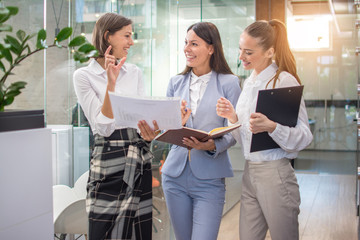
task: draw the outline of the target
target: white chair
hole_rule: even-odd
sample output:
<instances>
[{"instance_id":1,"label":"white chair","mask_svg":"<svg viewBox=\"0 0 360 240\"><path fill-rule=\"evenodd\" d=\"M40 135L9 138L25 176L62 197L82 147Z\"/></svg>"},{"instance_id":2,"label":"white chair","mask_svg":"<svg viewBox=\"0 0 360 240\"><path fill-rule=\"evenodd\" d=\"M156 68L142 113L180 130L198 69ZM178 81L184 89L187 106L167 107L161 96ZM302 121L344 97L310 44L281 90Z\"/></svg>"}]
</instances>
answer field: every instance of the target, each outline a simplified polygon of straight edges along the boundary
<instances>
[{"instance_id":1,"label":"white chair","mask_svg":"<svg viewBox=\"0 0 360 240\"><path fill-rule=\"evenodd\" d=\"M63 185L57 185L53 186L53 204L54 208L53 212L54 216L53 220L54 222L54 230L55 234L82 234L86 235L88 230L88 217L86 211L86 187L88 175L88 172L85 172L75 183L73 188Z\"/></svg>"}]
</instances>

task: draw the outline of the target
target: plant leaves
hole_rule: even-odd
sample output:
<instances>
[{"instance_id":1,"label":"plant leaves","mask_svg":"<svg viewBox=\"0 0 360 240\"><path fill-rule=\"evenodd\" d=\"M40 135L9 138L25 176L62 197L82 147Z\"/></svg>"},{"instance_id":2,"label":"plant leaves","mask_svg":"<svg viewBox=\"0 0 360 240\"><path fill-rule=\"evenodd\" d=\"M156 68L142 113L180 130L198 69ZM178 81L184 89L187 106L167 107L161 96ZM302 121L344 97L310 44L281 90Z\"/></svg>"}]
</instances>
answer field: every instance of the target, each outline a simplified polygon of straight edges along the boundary
<instances>
[{"instance_id":1,"label":"plant leaves","mask_svg":"<svg viewBox=\"0 0 360 240\"><path fill-rule=\"evenodd\" d=\"M84 63L90 60L89 59L88 57L83 57L80 59L80 63Z\"/></svg>"},{"instance_id":2,"label":"plant leaves","mask_svg":"<svg viewBox=\"0 0 360 240\"><path fill-rule=\"evenodd\" d=\"M12 6L8 6L6 7L9 11L11 16L12 15L16 15L18 13L19 9L18 7Z\"/></svg>"},{"instance_id":3,"label":"plant leaves","mask_svg":"<svg viewBox=\"0 0 360 240\"><path fill-rule=\"evenodd\" d=\"M14 101L14 97L7 97L5 96L4 102L4 106L9 105Z\"/></svg>"},{"instance_id":4,"label":"plant leaves","mask_svg":"<svg viewBox=\"0 0 360 240\"><path fill-rule=\"evenodd\" d=\"M72 47L79 46L85 43L86 42L86 38L85 37L80 35L81 36L78 36L71 40L68 46L68 47Z\"/></svg>"},{"instance_id":5,"label":"plant leaves","mask_svg":"<svg viewBox=\"0 0 360 240\"><path fill-rule=\"evenodd\" d=\"M94 50L90 52L85 56L89 58L93 57L97 57L98 55L98 51L96 50Z\"/></svg>"},{"instance_id":6,"label":"plant leaves","mask_svg":"<svg viewBox=\"0 0 360 240\"><path fill-rule=\"evenodd\" d=\"M13 52L14 52L19 55L20 54L21 54L22 49L21 45L17 39L9 35L6 35L6 37L5 41L9 41L7 42L10 43L12 47Z\"/></svg>"},{"instance_id":7,"label":"plant leaves","mask_svg":"<svg viewBox=\"0 0 360 240\"><path fill-rule=\"evenodd\" d=\"M11 32L12 30L12 26L11 26L7 24L1 24L0 22L0 32L4 31Z\"/></svg>"},{"instance_id":8,"label":"plant leaves","mask_svg":"<svg viewBox=\"0 0 360 240\"><path fill-rule=\"evenodd\" d=\"M11 13L10 14L10 9L7 8L9 7L3 7L1 8L0 9L0 15L10 15Z\"/></svg>"},{"instance_id":9,"label":"plant leaves","mask_svg":"<svg viewBox=\"0 0 360 240\"><path fill-rule=\"evenodd\" d=\"M2 23L6 21L10 16L11 14L10 15L10 10L7 8L0 8L0 23Z\"/></svg>"},{"instance_id":10,"label":"plant leaves","mask_svg":"<svg viewBox=\"0 0 360 240\"><path fill-rule=\"evenodd\" d=\"M92 44L88 43L86 44L85 44L80 47L79 47L78 51L80 52L87 53L91 52L92 50L96 50L96 49Z\"/></svg>"},{"instance_id":11,"label":"plant leaves","mask_svg":"<svg viewBox=\"0 0 360 240\"><path fill-rule=\"evenodd\" d=\"M15 15L17 14L19 9L18 8L18 7L13 6L9 6L5 8L0 8L1 13L0 14L0 23L6 22L10 17L11 15Z\"/></svg>"},{"instance_id":12,"label":"plant leaves","mask_svg":"<svg viewBox=\"0 0 360 240\"><path fill-rule=\"evenodd\" d=\"M22 42L24 41L26 34L23 30L18 30L16 34L19 40Z\"/></svg>"},{"instance_id":13,"label":"plant leaves","mask_svg":"<svg viewBox=\"0 0 360 240\"><path fill-rule=\"evenodd\" d=\"M82 56L81 57L82 54L78 52L75 52L73 57L75 61L80 61L80 60Z\"/></svg>"},{"instance_id":14,"label":"plant leaves","mask_svg":"<svg viewBox=\"0 0 360 240\"><path fill-rule=\"evenodd\" d=\"M0 68L5 74L6 70L4 64L0 61Z\"/></svg>"},{"instance_id":15,"label":"plant leaves","mask_svg":"<svg viewBox=\"0 0 360 240\"><path fill-rule=\"evenodd\" d=\"M12 64L13 60L12 58L12 54L10 53L9 49L5 48L4 49L1 45L0 48L1 53L10 64Z\"/></svg>"},{"instance_id":16,"label":"plant leaves","mask_svg":"<svg viewBox=\"0 0 360 240\"><path fill-rule=\"evenodd\" d=\"M11 91L10 91L5 94L6 95L4 96L9 98L10 97L14 97L20 94L22 92L19 90L13 90Z\"/></svg>"},{"instance_id":17,"label":"plant leaves","mask_svg":"<svg viewBox=\"0 0 360 240\"><path fill-rule=\"evenodd\" d=\"M20 89L25 88L25 87L27 84L28 83L23 81L20 81L12 83L9 87L9 89L13 90L16 89Z\"/></svg>"},{"instance_id":18,"label":"plant leaves","mask_svg":"<svg viewBox=\"0 0 360 240\"><path fill-rule=\"evenodd\" d=\"M56 40L58 42L60 42L70 37L72 33L72 31L73 31L71 27L66 27L62 29L56 37L54 41L55 44Z\"/></svg>"},{"instance_id":19,"label":"plant leaves","mask_svg":"<svg viewBox=\"0 0 360 240\"><path fill-rule=\"evenodd\" d=\"M44 43L45 43L46 39L46 30L42 29L38 32L37 36L37 40L36 47L38 49L44 49L46 47Z\"/></svg>"}]
</instances>

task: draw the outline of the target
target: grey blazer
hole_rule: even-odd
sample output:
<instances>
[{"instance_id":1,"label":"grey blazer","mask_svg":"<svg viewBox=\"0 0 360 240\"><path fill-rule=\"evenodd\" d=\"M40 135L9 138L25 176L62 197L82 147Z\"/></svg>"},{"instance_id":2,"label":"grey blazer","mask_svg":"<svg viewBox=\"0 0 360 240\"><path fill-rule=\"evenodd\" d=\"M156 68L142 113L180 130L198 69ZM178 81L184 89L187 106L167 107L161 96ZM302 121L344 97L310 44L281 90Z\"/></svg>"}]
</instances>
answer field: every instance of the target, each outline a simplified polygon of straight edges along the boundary
<instances>
[{"instance_id":1,"label":"grey blazer","mask_svg":"<svg viewBox=\"0 0 360 240\"><path fill-rule=\"evenodd\" d=\"M227 125L227 120L221 117L216 114L216 106L217 100L221 97L227 98L235 107L241 91L238 78L234 75L228 74L220 74L213 71L204 94L197 108L195 117L190 117L185 126L193 128L200 129L208 132L217 127L222 127ZM191 149L191 161L189 162L192 172L197 178L204 179L209 179L229 177L233 176L232 168L227 150L231 146L235 145L236 142L230 133L224 136L215 140L216 150L215 154L207 151ZM178 177L182 172L188 159L189 150L173 144L162 169L162 173L172 177ZM190 84L190 73L183 75L177 75L171 78L168 86L167 93L167 97L179 97L190 104L189 88Z\"/></svg>"}]
</instances>

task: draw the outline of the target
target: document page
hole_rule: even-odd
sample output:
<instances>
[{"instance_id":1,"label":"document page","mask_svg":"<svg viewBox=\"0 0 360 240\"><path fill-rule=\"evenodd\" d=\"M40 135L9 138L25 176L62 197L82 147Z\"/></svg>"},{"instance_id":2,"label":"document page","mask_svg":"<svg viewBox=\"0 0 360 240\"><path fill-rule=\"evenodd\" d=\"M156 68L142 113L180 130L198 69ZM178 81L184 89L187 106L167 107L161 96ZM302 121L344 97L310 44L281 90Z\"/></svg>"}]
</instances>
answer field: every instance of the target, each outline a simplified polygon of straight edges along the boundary
<instances>
[{"instance_id":1,"label":"document page","mask_svg":"<svg viewBox=\"0 0 360 240\"><path fill-rule=\"evenodd\" d=\"M162 130L167 129L178 129L182 127L181 121L181 117L180 106L181 105L180 98L156 97L150 97L128 96L109 92L109 95L112 107L115 120L118 126L123 126L135 128L138 128L137 125L140 120L144 120L148 123L150 127L154 128L152 121L156 120L160 129Z\"/></svg>"}]
</instances>

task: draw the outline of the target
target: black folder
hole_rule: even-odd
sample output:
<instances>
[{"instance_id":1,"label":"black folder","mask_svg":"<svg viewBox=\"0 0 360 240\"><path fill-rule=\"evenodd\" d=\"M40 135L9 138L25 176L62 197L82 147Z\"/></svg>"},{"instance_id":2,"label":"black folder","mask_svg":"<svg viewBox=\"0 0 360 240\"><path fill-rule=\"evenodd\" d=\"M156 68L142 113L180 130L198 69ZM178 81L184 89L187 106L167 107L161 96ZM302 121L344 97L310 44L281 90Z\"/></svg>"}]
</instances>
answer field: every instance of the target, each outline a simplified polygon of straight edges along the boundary
<instances>
[{"instance_id":1,"label":"black folder","mask_svg":"<svg viewBox=\"0 0 360 240\"><path fill-rule=\"evenodd\" d=\"M280 124L291 127L295 127L297 123L301 99L303 91L303 86L294 86L296 87L276 88L274 89L260 90L258 96L256 111L265 115L271 120ZM252 134L252 138L251 143L250 152L254 152L259 151L277 148L281 147L269 136L268 132L261 132L263 133Z\"/></svg>"}]
</instances>

